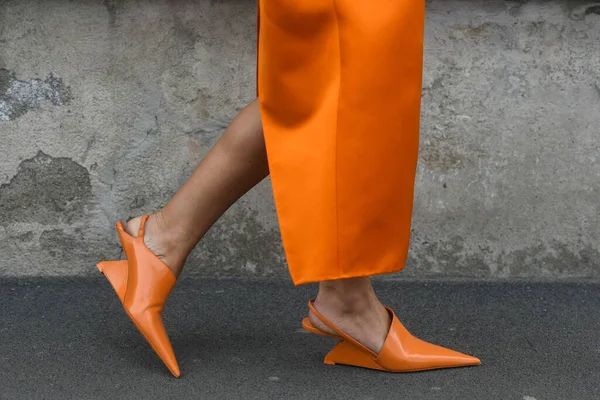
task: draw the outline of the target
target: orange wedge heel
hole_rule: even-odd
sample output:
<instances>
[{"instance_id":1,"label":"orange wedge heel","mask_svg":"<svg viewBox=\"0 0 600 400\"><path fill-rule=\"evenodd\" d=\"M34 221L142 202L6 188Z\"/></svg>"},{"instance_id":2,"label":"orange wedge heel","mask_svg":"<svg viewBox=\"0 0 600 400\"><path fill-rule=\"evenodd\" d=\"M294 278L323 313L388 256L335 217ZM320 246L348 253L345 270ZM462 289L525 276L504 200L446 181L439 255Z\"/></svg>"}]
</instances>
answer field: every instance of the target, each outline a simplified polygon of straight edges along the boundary
<instances>
[{"instance_id":1,"label":"orange wedge heel","mask_svg":"<svg viewBox=\"0 0 600 400\"><path fill-rule=\"evenodd\" d=\"M121 302L128 316L169 370L176 378L180 377L180 370L162 319L162 312L169 296L176 283L176 278L170 269L153 253L146 246L144 242L144 230L148 217L146 214L142 219L138 236L134 237L128 234L120 221L115 225L127 259L118 261L104 261L97 264L98 270L105 276L112 286Z\"/></svg>"}]
</instances>

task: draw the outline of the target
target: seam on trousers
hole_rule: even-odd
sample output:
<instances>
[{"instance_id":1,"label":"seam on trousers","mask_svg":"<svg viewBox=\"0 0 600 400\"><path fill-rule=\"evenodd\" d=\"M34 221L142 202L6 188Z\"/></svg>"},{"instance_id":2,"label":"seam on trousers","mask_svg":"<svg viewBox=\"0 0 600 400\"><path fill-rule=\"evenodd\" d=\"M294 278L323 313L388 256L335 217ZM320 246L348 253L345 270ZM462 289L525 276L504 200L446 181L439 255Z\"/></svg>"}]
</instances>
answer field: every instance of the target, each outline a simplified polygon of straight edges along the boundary
<instances>
[{"instance_id":1,"label":"seam on trousers","mask_svg":"<svg viewBox=\"0 0 600 400\"><path fill-rule=\"evenodd\" d=\"M261 0L257 0L257 7L256 30L256 71L255 82L256 90L255 90L257 99L259 96L259 68L260 34L260 4Z\"/></svg>"},{"instance_id":2,"label":"seam on trousers","mask_svg":"<svg viewBox=\"0 0 600 400\"><path fill-rule=\"evenodd\" d=\"M338 276L342 276L342 270L340 262L340 245L339 226L339 222L338 183L338 134L340 106L341 78L342 78L341 55L341 38L337 7L336 6L336 0L332 0L332 5L336 21L338 40L338 50L339 70L337 103L335 129L335 153L334 157L335 189L335 201L336 223L336 249L337 251L336 258L338 269Z\"/></svg>"}]
</instances>

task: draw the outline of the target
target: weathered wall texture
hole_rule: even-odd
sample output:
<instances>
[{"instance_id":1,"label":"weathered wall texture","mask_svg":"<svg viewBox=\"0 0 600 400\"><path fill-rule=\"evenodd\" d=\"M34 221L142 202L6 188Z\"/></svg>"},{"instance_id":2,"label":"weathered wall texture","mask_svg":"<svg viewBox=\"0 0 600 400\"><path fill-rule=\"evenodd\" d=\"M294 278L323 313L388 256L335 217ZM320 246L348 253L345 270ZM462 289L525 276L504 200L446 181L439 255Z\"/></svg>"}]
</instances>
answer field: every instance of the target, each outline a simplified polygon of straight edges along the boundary
<instances>
[{"instance_id":1,"label":"weathered wall texture","mask_svg":"<svg viewBox=\"0 0 600 400\"><path fill-rule=\"evenodd\" d=\"M134 1L0 0L0 275L51 275L94 274L94 262L121 256L113 226L114 220L152 211L165 202L185 180L239 109L253 98L255 83L255 3L251 1ZM403 277L600 277L600 140L600 3L575 1L476 1L436 0L428 3L423 99L421 160L418 177L412 253ZM211 231L190 258L188 273L212 275L287 275L269 185L267 181L247 195Z\"/></svg>"}]
</instances>

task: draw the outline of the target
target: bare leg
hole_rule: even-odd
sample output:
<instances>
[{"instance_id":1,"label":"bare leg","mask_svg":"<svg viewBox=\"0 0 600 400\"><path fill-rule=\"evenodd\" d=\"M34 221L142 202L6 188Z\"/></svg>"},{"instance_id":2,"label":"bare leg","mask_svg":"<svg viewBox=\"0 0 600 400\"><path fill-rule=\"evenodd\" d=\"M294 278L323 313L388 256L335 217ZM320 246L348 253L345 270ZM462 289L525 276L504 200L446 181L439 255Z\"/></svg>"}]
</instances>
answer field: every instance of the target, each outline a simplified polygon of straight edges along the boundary
<instances>
[{"instance_id":1,"label":"bare leg","mask_svg":"<svg viewBox=\"0 0 600 400\"><path fill-rule=\"evenodd\" d=\"M260 116L259 104L257 98L243 109L232 122L222 137L203 160L189 179L164 208L149 217L145 235L145 244L170 267L177 278L181 272L187 256L213 224L232 204L269 174L266 151ZM126 229L131 235L136 235L142 218L138 216L127 223Z\"/></svg>"}]
</instances>

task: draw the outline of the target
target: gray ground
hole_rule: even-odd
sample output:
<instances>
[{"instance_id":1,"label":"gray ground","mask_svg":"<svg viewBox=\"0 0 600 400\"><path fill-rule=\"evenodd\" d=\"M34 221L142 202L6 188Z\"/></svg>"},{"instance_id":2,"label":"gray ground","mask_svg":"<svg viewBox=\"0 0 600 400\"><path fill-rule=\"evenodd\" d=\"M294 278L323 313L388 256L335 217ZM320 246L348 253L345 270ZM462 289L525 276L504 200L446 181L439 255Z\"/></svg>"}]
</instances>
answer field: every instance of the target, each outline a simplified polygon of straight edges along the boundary
<instances>
[{"instance_id":1,"label":"gray ground","mask_svg":"<svg viewBox=\"0 0 600 400\"><path fill-rule=\"evenodd\" d=\"M179 381L171 376L128 320L110 286L102 277L94 279L46 280L0 280L0 399L7 399L187 399L322 399L517 399L521 400L596 399L600 397L600 286L591 284L460 283L378 282L377 289L381 298L395 309L406 326L421 338L479 356L483 362L481 367L407 374L390 374L354 368L322 365L322 357L333 344L331 340L303 333L299 324L306 311L305 302L314 291L312 287L295 288L285 280L204 280L183 277L165 309L165 320L183 374Z\"/></svg>"}]
</instances>

